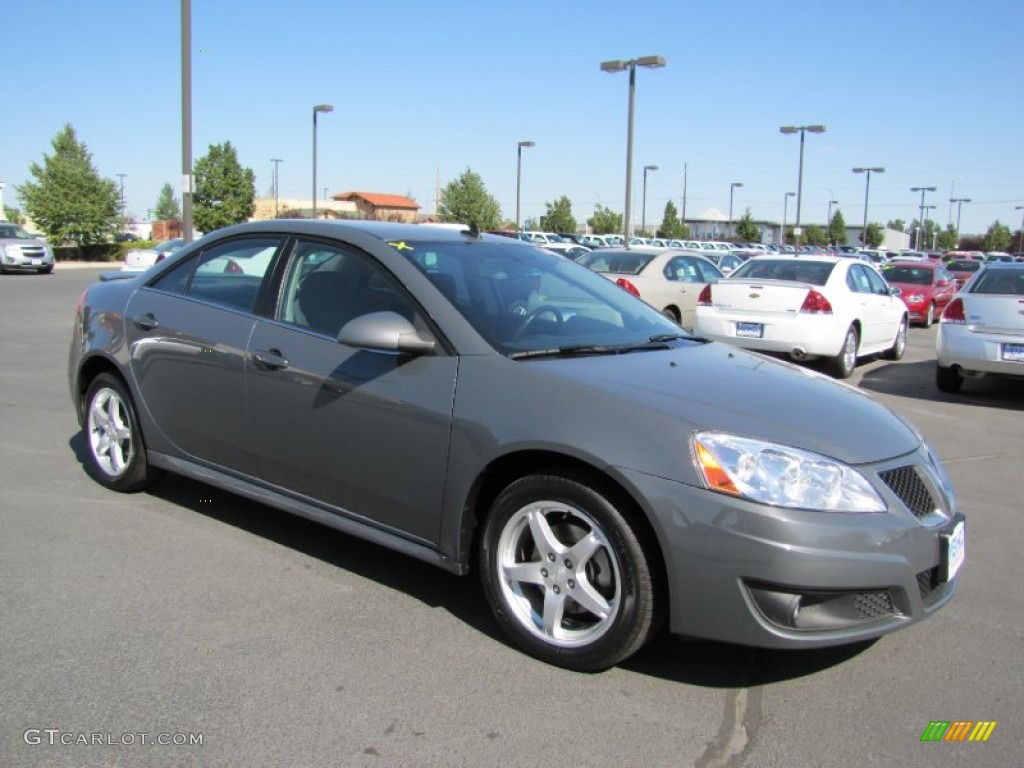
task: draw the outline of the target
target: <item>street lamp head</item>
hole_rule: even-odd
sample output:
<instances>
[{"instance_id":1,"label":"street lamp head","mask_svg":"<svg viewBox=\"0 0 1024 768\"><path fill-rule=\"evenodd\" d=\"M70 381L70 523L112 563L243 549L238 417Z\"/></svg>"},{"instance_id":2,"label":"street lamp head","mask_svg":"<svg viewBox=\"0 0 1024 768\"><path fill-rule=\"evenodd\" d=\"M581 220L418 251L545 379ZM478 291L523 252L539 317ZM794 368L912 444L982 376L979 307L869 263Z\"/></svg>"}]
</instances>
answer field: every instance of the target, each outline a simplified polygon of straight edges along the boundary
<instances>
[{"instance_id":1,"label":"street lamp head","mask_svg":"<svg viewBox=\"0 0 1024 768\"><path fill-rule=\"evenodd\" d=\"M731 187L735 188L738 187L742 187L745 185L741 182L733 182L732 184L731 182Z\"/></svg>"},{"instance_id":2,"label":"street lamp head","mask_svg":"<svg viewBox=\"0 0 1024 768\"><path fill-rule=\"evenodd\" d=\"M826 126L824 125L817 124L815 125L806 126L806 131L813 133L822 133L826 132Z\"/></svg>"},{"instance_id":3,"label":"street lamp head","mask_svg":"<svg viewBox=\"0 0 1024 768\"><path fill-rule=\"evenodd\" d=\"M329 104L320 104L313 107L313 113L321 112L319 113L325 113L334 111L334 107Z\"/></svg>"},{"instance_id":4,"label":"street lamp head","mask_svg":"<svg viewBox=\"0 0 1024 768\"><path fill-rule=\"evenodd\" d=\"M797 193L793 192L786 192L785 195L787 197L795 197Z\"/></svg>"},{"instance_id":5,"label":"street lamp head","mask_svg":"<svg viewBox=\"0 0 1024 768\"><path fill-rule=\"evenodd\" d=\"M914 187L910 188L910 191L915 192L922 191L926 191L933 192L937 190L937 188L933 186L929 187Z\"/></svg>"},{"instance_id":6,"label":"street lamp head","mask_svg":"<svg viewBox=\"0 0 1024 768\"><path fill-rule=\"evenodd\" d=\"M644 172L649 170L654 171L658 170L658 166L656 165L648 165L644 166Z\"/></svg>"},{"instance_id":7,"label":"street lamp head","mask_svg":"<svg viewBox=\"0 0 1024 768\"><path fill-rule=\"evenodd\" d=\"M779 129L781 133L786 134L793 134L797 133L800 129L794 126L784 126Z\"/></svg>"},{"instance_id":8,"label":"street lamp head","mask_svg":"<svg viewBox=\"0 0 1024 768\"><path fill-rule=\"evenodd\" d=\"M519 147L535 147L535 142L531 140L522 141L518 142Z\"/></svg>"},{"instance_id":9,"label":"street lamp head","mask_svg":"<svg viewBox=\"0 0 1024 768\"><path fill-rule=\"evenodd\" d=\"M838 205L840 201L836 200L830 200L830 205Z\"/></svg>"},{"instance_id":10,"label":"street lamp head","mask_svg":"<svg viewBox=\"0 0 1024 768\"><path fill-rule=\"evenodd\" d=\"M610 73L622 71L626 70L629 66L629 62L622 60L611 60L600 63L601 70Z\"/></svg>"},{"instance_id":11,"label":"street lamp head","mask_svg":"<svg viewBox=\"0 0 1024 768\"><path fill-rule=\"evenodd\" d=\"M652 56L648 56L640 57L635 60L635 65L647 68L658 68L666 66L666 58L657 54Z\"/></svg>"}]
</instances>

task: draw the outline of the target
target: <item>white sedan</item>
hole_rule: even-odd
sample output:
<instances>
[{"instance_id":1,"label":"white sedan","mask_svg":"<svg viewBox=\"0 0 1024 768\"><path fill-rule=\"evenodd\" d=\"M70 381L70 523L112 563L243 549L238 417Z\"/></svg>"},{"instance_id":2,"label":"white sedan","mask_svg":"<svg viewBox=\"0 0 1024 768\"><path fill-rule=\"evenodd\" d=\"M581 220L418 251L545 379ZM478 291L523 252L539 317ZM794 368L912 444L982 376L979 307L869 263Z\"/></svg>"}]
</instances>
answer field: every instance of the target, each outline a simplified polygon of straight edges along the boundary
<instances>
[{"instance_id":1,"label":"white sedan","mask_svg":"<svg viewBox=\"0 0 1024 768\"><path fill-rule=\"evenodd\" d=\"M184 246L184 240L180 238L174 238L157 244L149 248L135 249L129 250L125 255L125 261L121 271L130 272L142 272Z\"/></svg>"},{"instance_id":2,"label":"white sedan","mask_svg":"<svg viewBox=\"0 0 1024 768\"><path fill-rule=\"evenodd\" d=\"M720 269L699 253L669 249L639 247L632 249L601 249L585 255L577 261L602 275L647 303L689 331L693 329L695 311L698 298L706 284L723 276Z\"/></svg>"},{"instance_id":3,"label":"white sedan","mask_svg":"<svg viewBox=\"0 0 1024 768\"><path fill-rule=\"evenodd\" d=\"M966 283L947 306L941 317L936 343L937 360L936 385L942 392L958 392L965 378L979 378L989 373L1024 378L1024 263L988 263Z\"/></svg>"},{"instance_id":4,"label":"white sedan","mask_svg":"<svg viewBox=\"0 0 1024 768\"><path fill-rule=\"evenodd\" d=\"M727 277L708 286L701 295L696 310L696 334L753 350L787 354L794 360L827 359L829 372L836 378L848 378L852 373L859 357L882 353L889 359L900 360L905 350L908 319L906 306L898 294L871 265L858 260L828 255L778 254L751 258Z\"/></svg>"}]
</instances>

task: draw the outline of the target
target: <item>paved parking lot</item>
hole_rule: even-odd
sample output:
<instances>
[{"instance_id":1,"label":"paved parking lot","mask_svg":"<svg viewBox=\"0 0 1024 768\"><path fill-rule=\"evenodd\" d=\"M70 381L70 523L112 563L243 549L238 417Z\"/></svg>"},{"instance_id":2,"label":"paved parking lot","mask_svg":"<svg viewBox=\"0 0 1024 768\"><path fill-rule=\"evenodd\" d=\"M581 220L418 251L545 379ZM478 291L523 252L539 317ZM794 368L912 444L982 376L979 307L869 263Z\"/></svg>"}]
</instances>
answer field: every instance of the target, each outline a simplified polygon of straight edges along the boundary
<instances>
[{"instance_id":1,"label":"paved parking lot","mask_svg":"<svg viewBox=\"0 0 1024 768\"><path fill-rule=\"evenodd\" d=\"M1017 765L1024 750L1024 592L1019 588L1024 534L1017 478L1024 469L1024 386L1006 382L967 383L961 397L940 396L932 383L934 330L911 329L907 357L899 363L873 362L860 366L851 383L897 410L931 440L947 464L969 522L968 556L958 596L950 607L930 620L871 644L813 652L764 651L664 637L623 666L590 676L547 667L505 644L473 579L460 579L415 561L191 481L169 478L152 493L127 496L107 492L87 477L79 461L83 448L67 393L66 356L74 303L97 269L59 269L55 275L0 277L0 708L0 766L199 765L278 766L540 766L709 766ZM921 743L922 732L932 720L997 721L988 743Z\"/></svg>"}]
</instances>

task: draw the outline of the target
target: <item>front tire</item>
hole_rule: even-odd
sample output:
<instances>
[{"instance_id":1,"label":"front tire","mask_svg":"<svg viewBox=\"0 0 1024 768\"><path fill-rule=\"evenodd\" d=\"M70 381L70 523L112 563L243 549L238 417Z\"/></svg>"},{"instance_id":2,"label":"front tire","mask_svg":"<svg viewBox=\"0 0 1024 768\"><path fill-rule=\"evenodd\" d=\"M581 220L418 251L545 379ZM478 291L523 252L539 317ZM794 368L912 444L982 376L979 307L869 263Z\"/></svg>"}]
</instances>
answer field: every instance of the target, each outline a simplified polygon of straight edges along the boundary
<instances>
[{"instance_id":1,"label":"front tire","mask_svg":"<svg viewBox=\"0 0 1024 768\"><path fill-rule=\"evenodd\" d=\"M638 651L656 629L653 549L642 532L630 525L611 497L584 483L558 475L530 475L517 480L502 491L493 504L481 535L480 558L481 580L495 618L512 640L525 651L550 664L581 671L594 671L608 668Z\"/></svg>"},{"instance_id":2,"label":"front tire","mask_svg":"<svg viewBox=\"0 0 1024 768\"><path fill-rule=\"evenodd\" d=\"M922 325L925 328L929 328L933 325L935 320L936 308L934 303L929 303Z\"/></svg>"},{"instance_id":3,"label":"front tire","mask_svg":"<svg viewBox=\"0 0 1024 768\"><path fill-rule=\"evenodd\" d=\"M859 336L855 327L851 326L848 330L838 356L829 360L828 365L828 371L834 378L845 379L851 376L856 366L859 341Z\"/></svg>"},{"instance_id":4,"label":"front tire","mask_svg":"<svg viewBox=\"0 0 1024 768\"><path fill-rule=\"evenodd\" d=\"M105 372L96 377L88 388L85 400L85 428L87 467L92 477L107 488L121 492L135 492L150 486L162 473L148 465L145 445L132 399L127 389L120 379Z\"/></svg>"}]
</instances>

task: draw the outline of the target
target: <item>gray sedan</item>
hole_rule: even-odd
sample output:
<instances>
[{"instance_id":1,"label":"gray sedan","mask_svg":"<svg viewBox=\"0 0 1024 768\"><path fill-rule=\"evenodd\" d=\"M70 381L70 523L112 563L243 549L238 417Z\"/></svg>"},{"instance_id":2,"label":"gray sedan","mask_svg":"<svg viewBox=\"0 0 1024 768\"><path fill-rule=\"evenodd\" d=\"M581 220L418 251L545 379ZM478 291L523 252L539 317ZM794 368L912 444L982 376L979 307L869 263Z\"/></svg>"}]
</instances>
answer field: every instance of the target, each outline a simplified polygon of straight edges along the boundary
<instances>
[{"instance_id":1,"label":"gray sedan","mask_svg":"<svg viewBox=\"0 0 1024 768\"><path fill-rule=\"evenodd\" d=\"M866 640L923 620L951 601L964 557L965 524L942 464L915 430L869 397L787 364L690 336L653 309L588 269L523 242L466 231L373 222L275 221L241 225L213 233L139 275L116 273L90 287L79 302L69 358L70 391L85 435L87 469L99 483L121 493L145 489L170 470L328 525L462 574L477 568L496 620L519 646L547 662L579 670L603 669L633 654L663 625L675 633L766 647L809 648Z\"/></svg>"}]
</instances>

